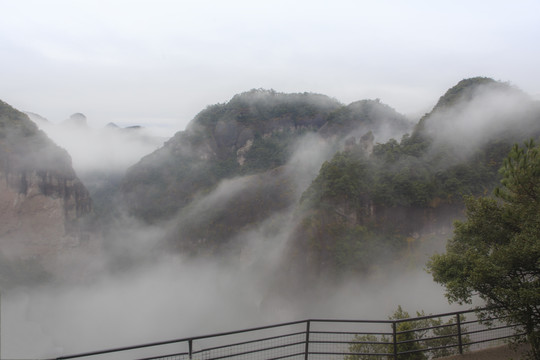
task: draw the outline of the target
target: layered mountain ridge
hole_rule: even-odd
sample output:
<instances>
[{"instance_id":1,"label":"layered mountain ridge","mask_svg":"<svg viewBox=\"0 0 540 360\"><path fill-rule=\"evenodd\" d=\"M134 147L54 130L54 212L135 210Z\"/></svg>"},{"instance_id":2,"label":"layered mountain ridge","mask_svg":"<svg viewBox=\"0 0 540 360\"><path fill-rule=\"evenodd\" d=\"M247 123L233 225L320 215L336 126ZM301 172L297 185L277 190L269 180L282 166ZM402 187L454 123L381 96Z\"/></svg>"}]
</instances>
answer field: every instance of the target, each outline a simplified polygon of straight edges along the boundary
<instances>
[{"instance_id":1,"label":"layered mountain ridge","mask_svg":"<svg viewBox=\"0 0 540 360\"><path fill-rule=\"evenodd\" d=\"M227 103L208 106L197 115L188 126L128 169L122 179L105 183L106 208L97 214L99 224L130 226L110 218L125 213L135 221L161 229L153 243L151 251L206 255L243 254L250 239L256 238L271 245L285 244L281 269L282 274L334 274L375 272L386 264L422 266L426 255L443 246L452 229L452 222L462 216L463 196L489 194L499 183L498 169L512 144L540 137L540 107L525 94L509 84L480 77L462 80L443 95L432 110L415 124L378 100L362 100L345 105L327 96L309 93L285 94L269 90L255 89L235 96ZM3 103L0 121L1 174L4 179L0 193L3 212L0 220L7 224L1 238L6 239L27 230L31 244L47 244L42 238L66 238L79 219L92 211L92 204L87 191L75 175L66 152L52 145L25 116ZM41 236L49 230L32 228L32 223L40 224L56 216L54 235Z\"/></svg>"},{"instance_id":2,"label":"layered mountain ridge","mask_svg":"<svg viewBox=\"0 0 540 360\"><path fill-rule=\"evenodd\" d=\"M400 141L392 139L385 143L376 144L371 155L357 145L339 152L330 160L323 164L318 175L302 197L301 204L305 211L301 216L291 242L291 253L297 254L290 259L297 271L308 268L315 273L368 271L395 263L423 266L427 255L442 249L452 230L453 221L463 216L463 196L488 196L499 183L500 176L498 171L512 144L540 137L540 112L537 104L516 88L487 78L464 79L441 97L431 112L422 117L411 134L404 134Z\"/></svg>"},{"instance_id":3,"label":"layered mountain ridge","mask_svg":"<svg viewBox=\"0 0 540 360\"><path fill-rule=\"evenodd\" d=\"M322 138L337 137L336 142L345 136L361 136L370 131L378 136L387 136L388 129L393 129L394 134L403 132L411 127L411 123L403 116L377 101L364 101L345 106L326 96L308 93L298 94L284 94L266 90L252 90L235 96L228 103L210 106L198 114L183 132L178 133L156 152L142 159L140 163L130 168L124 181L123 191L131 213L148 221L154 221L172 216L190 202L198 191L210 189L223 179L263 172L285 165L294 151L295 142L303 135L317 133Z\"/></svg>"}]
</instances>

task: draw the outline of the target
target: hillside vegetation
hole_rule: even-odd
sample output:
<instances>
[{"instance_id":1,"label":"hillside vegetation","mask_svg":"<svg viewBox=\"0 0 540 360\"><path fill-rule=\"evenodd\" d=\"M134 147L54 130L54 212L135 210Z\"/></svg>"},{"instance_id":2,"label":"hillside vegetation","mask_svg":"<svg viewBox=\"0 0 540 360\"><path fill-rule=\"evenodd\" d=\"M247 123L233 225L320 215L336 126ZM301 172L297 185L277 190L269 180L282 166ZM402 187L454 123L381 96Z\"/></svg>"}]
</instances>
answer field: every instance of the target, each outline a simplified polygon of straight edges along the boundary
<instances>
[{"instance_id":1,"label":"hillside vegetation","mask_svg":"<svg viewBox=\"0 0 540 360\"><path fill-rule=\"evenodd\" d=\"M302 196L300 204L305 211L294 238L299 261L308 261L310 267L326 272L365 271L371 269L383 259L388 263L396 261L411 261L411 256L419 253L444 242L451 231L453 221L462 217L464 195L488 195L500 182L499 170L513 143L521 142L530 137L537 138L540 134L540 115L536 106L524 94L508 85L485 78L475 78L462 81L443 95L432 111L420 120L411 135L405 133L399 141L393 139L375 145L370 155L358 144L337 153L331 160L324 163L318 175ZM471 126L460 128L460 123L470 122ZM415 260L418 266L423 265L423 260ZM493 108L482 108L487 102ZM463 143L463 138L474 143ZM483 123L484 129L474 122ZM471 135L468 131L478 131Z\"/></svg>"},{"instance_id":2,"label":"hillside vegetation","mask_svg":"<svg viewBox=\"0 0 540 360\"><path fill-rule=\"evenodd\" d=\"M210 106L199 113L183 132L179 132L160 149L146 157L130 169L123 183L124 198L131 214L150 223L155 223L177 217L177 232L170 235L170 242L176 247L183 248L191 243L202 244L210 248L226 243L230 238L244 229L259 224L273 214L294 206L305 188L297 184L298 172L287 165L299 147L298 142L310 135L319 137L322 148L329 145L337 150L345 137L370 131L378 136L388 136L388 132L401 133L411 128L411 123L403 116L378 101L364 101L345 106L326 96L308 93L296 94L284 94L266 90L252 90L235 96L227 103ZM194 205L201 198L216 190L221 181L242 178L243 189L220 204L204 210Z\"/></svg>"},{"instance_id":3,"label":"hillside vegetation","mask_svg":"<svg viewBox=\"0 0 540 360\"><path fill-rule=\"evenodd\" d=\"M324 95L309 93L285 94L270 90L255 89L235 96L227 103L212 105L201 111L187 127L129 169L120 184L107 187L108 207L95 214L96 224L106 224L112 232L123 211L136 220L162 229L153 251L170 251L191 254L243 254L247 239L253 238L286 244L282 269L284 273L338 276L343 274L373 272L389 264L420 267L435 249L441 249L453 228L453 221L463 217L464 195L488 195L500 181L499 169L512 145L540 135L540 107L525 94L509 84L482 77L462 80L443 95L431 110L415 123L378 100L362 100L346 105ZM92 202L76 179L66 152L51 143L26 116L0 102L0 168L13 184L23 188L28 174L68 174L81 192L69 189L64 195L70 211L90 212ZM82 195L81 201L70 197Z\"/></svg>"},{"instance_id":4,"label":"hillside vegetation","mask_svg":"<svg viewBox=\"0 0 540 360\"><path fill-rule=\"evenodd\" d=\"M167 246L192 253L215 252L230 246L240 233L253 229L275 216L294 209L294 231L288 235L289 251L285 262L295 263L293 267L335 274L370 271L383 257L387 262L424 263L415 256L440 246L451 231L453 221L462 217L464 195L488 194L499 182L499 169L512 144L540 135L538 106L525 94L508 84L480 77L463 80L443 94L430 113L424 115L414 126L402 115L378 100L364 100L344 105L331 98L316 94L284 94L266 90L254 90L234 96L228 103L209 106L198 114L184 131L178 133L160 149L144 158L129 170L122 187L125 203L131 214L150 223L172 220L176 225L167 237ZM314 171L301 173L298 165L291 160L302 150L301 139L314 135L319 143L310 150L313 158L321 157Z\"/></svg>"}]
</instances>

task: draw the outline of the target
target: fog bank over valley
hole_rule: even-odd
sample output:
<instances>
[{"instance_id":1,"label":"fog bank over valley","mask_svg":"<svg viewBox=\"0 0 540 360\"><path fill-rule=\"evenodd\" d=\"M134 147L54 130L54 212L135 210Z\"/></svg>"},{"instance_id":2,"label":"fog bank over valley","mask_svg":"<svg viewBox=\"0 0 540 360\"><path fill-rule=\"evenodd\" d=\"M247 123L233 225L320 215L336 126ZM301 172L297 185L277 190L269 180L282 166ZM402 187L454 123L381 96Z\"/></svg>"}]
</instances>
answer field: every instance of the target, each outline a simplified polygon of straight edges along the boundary
<instances>
[{"instance_id":1,"label":"fog bank over valley","mask_svg":"<svg viewBox=\"0 0 540 360\"><path fill-rule=\"evenodd\" d=\"M378 99L343 104L329 96L311 93L284 93L259 88L234 95L226 102L207 106L196 115L185 129L166 139L152 135L139 128L90 128L84 115L77 113L64 122L52 124L35 113L24 114L4 102L0 103L0 175L6 180L0 188L0 252L2 307L2 358L43 358L312 318L365 319L384 320L400 305L409 312L446 313L459 307L448 304L442 289L423 268L434 252L443 252L455 219L464 219L463 195L488 196L500 180L499 169L512 144L540 137L539 104L511 85L479 76L460 81L441 96L431 112L412 120Z\"/></svg>"}]
</instances>

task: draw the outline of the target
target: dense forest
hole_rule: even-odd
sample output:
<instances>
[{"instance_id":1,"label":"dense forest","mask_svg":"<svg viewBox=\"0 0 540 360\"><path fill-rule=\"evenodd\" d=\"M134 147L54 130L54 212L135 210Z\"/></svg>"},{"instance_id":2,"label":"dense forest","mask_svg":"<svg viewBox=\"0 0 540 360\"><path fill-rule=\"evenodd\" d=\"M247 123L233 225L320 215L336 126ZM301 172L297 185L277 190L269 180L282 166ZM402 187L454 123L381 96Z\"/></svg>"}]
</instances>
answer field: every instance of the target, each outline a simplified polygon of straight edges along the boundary
<instances>
[{"instance_id":1,"label":"dense forest","mask_svg":"<svg viewBox=\"0 0 540 360\"><path fill-rule=\"evenodd\" d=\"M219 252L230 248L239 234L258 226L272 216L293 209L295 227L288 240L290 251L285 260L310 271L334 274L371 271L383 259L390 263L399 262L422 266L425 259L416 257L441 246L452 230L453 221L463 216L463 196L489 194L500 181L499 168L512 145L540 135L538 105L518 89L506 83L480 77L463 80L443 94L430 113L425 114L415 125L379 100L364 100L345 105L323 95L311 94L285 94L264 90L255 90L235 96L229 103L210 106L197 115L185 131L178 133L161 148L130 169L124 181L122 192L130 213L151 223L174 219L176 225L166 238L168 246L190 252ZM323 147L327 150L308 181L299 182L298 166L292 160L302 138L315 135L320 143L314 147L313 156ZM220 205L199 206L198 200L224 186L223 181L238 185Z\"/></svg>"},{"instance_id":2,"label":"dense forest","mask_svg":"<svg viewBox=\"0 0 540 360\"><path fill-rule=\"evenodd\" d=\"M318 175L300 199L300 205L305 211L295 237L303 252L310 254L311 266L327 272L367 271L383 259L388 262L399 261L421 267L425 258L413 259L427 248L443 245L451 232L453 221L463 217L464 197L470 195L489 195L500 182L499 170L512 145L531 138L537 138L540 133L538 107L518 90L508 85L485 78L474 78L461 81L442 96L432 111L421 118L411 134L405 133L399 141L395 139L375 144L371 152L367 152L361 142L336 153L333 158L323 164ZM467 128L453 127L454 133L443 132L446 127L442 122L485 122L485 128L477 128L473 137L461 132L475 131L474 124ZM494 108L475 108L487 102ZM497 98L504 98L506 103L492 103ZM462 139L468 137L475 143L462 143Z\"/></svg>"}]
</instances>

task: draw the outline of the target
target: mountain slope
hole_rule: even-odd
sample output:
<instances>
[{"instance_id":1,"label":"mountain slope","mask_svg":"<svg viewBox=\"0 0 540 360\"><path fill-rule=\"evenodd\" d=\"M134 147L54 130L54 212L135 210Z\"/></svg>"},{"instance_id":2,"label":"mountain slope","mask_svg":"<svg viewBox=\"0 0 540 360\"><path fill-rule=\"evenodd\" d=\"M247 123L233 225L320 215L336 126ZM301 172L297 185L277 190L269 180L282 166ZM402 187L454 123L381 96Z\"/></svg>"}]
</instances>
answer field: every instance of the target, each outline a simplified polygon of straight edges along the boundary
<instances>
[{"instance_id":1,"label":"mountain slope","mask_svg":"<svg viewBox=\"0 0 540 360\"><path fill-rule=\"evenodd\" d=\"M407 259L420 265L423 261L410 258L422 252L433 251L437 244L442 245L451 230L453 221L462 216L464 195L488 195L500 181L498 171L512 144L540 136L540 113L538 106L520 91L506 84L482 77L463 80L441 97L434 109L420 120L412 134L403 136L400 142L393 140L375 145L371 155L357 145L336 154L332 160L324 163L317 177L302 196L301 205L304 210L298 222L298 226L291 240L291 253L300 255L287 261L316 272L367 271L377 266Z\"/></svg>"},{"instance_id":2,"label":"mountain slope","mask_svg":"<svg viewBox=\"0 0 540 360\"><path fill-rule=\"evenodd\" d=\"M193 200L197 193L211 190L223 179L260 173L285 165L293 154L296 142L301 136L321 130L322 137L350 135L352 130L364 126L365 131L374 130L375 124L382 128L391 128L394 124L404 129L408 124L405 118L394 111L385 108L385 115L392 114L383 119L363 116L362 112L369 108L369 112L384 105L357 107L353 106L345 107L329 97L315 94L285 94L264 90L253 90L233 97L228 103L210 106L197 115L184 132L178 133L159 150L144 158L129 170L124 182L123 191L127 205L131 213L148 221L155 221L169 218Z\"/></svg>"},{"instance_id":3,"label":"mountain slope","mask_svg":"<svg viewBox=\"0 0 540 360\"><path fill-rule=\"evenodd\" d=\"M2 255L9 259L45 258L56 254L63 249L80 245L88 236L81 228L80 220L92 212L92 202L86 189L77 177L71 166L71 160L66 151L60 148L47 138L26 115L16 110L0 100L0 180L0 238Z\"/></svg>"}]
</instances>

